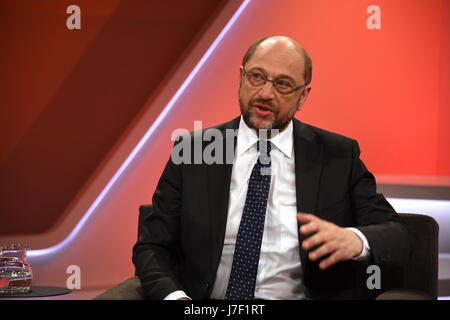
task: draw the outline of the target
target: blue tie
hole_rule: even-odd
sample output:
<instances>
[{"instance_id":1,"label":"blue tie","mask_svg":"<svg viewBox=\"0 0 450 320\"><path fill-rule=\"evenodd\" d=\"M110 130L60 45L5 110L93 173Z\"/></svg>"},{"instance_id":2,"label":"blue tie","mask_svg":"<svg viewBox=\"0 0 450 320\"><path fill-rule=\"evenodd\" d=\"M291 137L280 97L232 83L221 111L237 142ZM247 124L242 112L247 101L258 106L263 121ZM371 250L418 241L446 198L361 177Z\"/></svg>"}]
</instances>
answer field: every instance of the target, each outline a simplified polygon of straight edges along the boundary
<instances>
[{"instance_id":1,"label":"blue tie","mask_svg":"<svg viewBox=\"0 0 450 320\"><path fill-rule=\"evenodd\" d=\"M254 299L254 293L262 239L263 234L266 210L271 178L271 174L270 170L271 166L270 160L271 142L266 140L258 140L257 148L261 151L257 161L252 170L248 185L248 189L246 199L238 232L230 277L225 297L226 300L243 300Z\"/></svg>"}]
</instances>

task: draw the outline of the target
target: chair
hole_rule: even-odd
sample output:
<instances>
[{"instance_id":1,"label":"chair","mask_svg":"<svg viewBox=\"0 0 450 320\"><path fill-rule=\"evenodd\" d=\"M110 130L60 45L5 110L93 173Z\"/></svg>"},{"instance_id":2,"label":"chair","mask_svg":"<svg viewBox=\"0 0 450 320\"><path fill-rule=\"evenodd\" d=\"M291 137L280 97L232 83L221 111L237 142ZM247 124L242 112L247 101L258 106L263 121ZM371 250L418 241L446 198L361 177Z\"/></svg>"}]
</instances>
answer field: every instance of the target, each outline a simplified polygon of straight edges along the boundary
<instances>
[{"instance_id":1,"label":"chair","mask_svg":"<svg viewBox=\"0 0 450 320\"><path fill-rule=\"evenodd\" d=\"M391 289L380 294L376 299L381 300L436 300L438 291L438 237L439 227L436 221L430 216L419 214L413 214L399 213L400 216L406 224L413 238L413 253L408 263L403 266L400 274L402 286L398 289Z\"/></svg>"},{"instance_id":2,"label":"chair","mask_svg":"<svg viewBox=\"0 0 450 320\"><path fill-rule=\"evenodd\" d=\"M413 237L413 254L409 262L401 267L400 274L395 274L396 283L401 283L400 287L388 290L383 292L376 297L376 300L437 300L438 270L438 223L431 217L420 214L411 214L399 213L400 217L404 220ZM135 276L119 284L100 295L95 298L97 300L139 300L144 298L139 279ZM139 209L139 213L138 234L144 218L152 213L152 205L142 205Z\"/></svg>"}]
</instances>

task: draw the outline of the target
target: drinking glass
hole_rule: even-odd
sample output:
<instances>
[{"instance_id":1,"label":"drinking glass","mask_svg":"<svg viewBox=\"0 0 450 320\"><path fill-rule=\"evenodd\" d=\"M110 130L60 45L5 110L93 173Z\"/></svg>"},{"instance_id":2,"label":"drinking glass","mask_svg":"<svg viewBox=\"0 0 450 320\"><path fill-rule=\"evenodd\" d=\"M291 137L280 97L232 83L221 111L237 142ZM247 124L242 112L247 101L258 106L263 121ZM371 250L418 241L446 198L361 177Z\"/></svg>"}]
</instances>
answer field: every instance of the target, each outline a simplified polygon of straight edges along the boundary
<instances>
[{"instance_id":1,"label":"drinking glass","mask_svg":"<svg viewBox=\"0 0 450 320\"><path fill-rule=\"evenodd\" d=\"M32 269L26 257L27 252L30 248L27 246L19 244L12 244L10 245L6 245L0 246L0 294L4 294L21 293L29 291L31 289L32 273Z\"/></svg>"}]
</instances>

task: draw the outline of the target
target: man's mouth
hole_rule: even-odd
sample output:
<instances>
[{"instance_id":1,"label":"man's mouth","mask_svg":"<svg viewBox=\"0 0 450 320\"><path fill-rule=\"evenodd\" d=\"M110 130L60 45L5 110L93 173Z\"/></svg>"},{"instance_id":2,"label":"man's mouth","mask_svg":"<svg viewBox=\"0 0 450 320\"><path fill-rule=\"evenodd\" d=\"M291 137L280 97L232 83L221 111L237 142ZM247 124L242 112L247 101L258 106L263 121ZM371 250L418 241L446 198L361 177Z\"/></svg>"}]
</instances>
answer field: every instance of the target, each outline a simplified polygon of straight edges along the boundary
<instances>
[{"instance_id":1,"label":"man's mouth","mask_svg":"<svg viewBox=\"0 0 450 320\"><path fill-rule=\"evenodd\" d=\"M254 107L257 113L262 116L265 116L269 115L273 113L272 109L268 106L259 104L255 104Z\"/></svg>"}]
</instances>

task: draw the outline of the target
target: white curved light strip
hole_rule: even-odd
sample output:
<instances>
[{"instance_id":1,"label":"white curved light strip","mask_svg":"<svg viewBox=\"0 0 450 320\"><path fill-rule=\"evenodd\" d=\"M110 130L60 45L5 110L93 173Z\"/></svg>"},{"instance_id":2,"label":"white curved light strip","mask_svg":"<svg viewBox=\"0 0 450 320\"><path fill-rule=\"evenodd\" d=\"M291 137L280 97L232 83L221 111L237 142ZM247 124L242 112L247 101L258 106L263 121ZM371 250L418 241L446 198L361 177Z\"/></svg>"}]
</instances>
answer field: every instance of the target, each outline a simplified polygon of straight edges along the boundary
<instances>
[{"instance_id":1,"label":"white curved light strip","mask_svg":"<svg viewBox=\"0 0 450 320\"><path fill-rule=\"evenodd\" d=\"M450 260L450 252L448 252L450 238L447 234L450 229L450 200L415 199L388 198L388 200L397 212L408 213L413 213L429 215L435 219L439 226L440 233L439 234L440 241L444 241L440 246L441 251L439 254L439 260L445 259ZM449 270L444 271L450 275L450 269ZM445 270L440 270L440 274L442 272ZM450 261L448 264L450 268Z\"/></svg>"},{"instance_id":2,"label":"white curved light strip","mask_svg":"<svg viewBox=\"0 0 450 320\"><path fill-rule=\"evenodd\" d=\"M448 200L419 199L388 198L387 199L397 212L408 213L414 213L423 214L431 216L441 225L448 225L450 228L450 201Z\"/></svg>"},{"instance_id":3,"label":"white curved light strip","mask_svg":"<svg viewBox=\"0 0 450 320\"><path fill-rule=\"evenodd\" d=\"M179 98L216 48L247 6L251 0L244 0L214 41L193 69L157 118L126 159L83 216L75 227L65 239L59 243L51 247L44 249L32 250L28 251L27 256L30 258L35 258L53 254L62 249L75 239L88 220L93 214L95 210L117 181L137 155L171 110Z\"/></svg>"}]
</instances>

